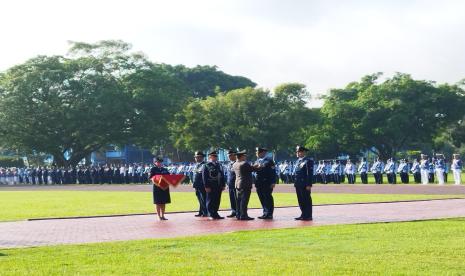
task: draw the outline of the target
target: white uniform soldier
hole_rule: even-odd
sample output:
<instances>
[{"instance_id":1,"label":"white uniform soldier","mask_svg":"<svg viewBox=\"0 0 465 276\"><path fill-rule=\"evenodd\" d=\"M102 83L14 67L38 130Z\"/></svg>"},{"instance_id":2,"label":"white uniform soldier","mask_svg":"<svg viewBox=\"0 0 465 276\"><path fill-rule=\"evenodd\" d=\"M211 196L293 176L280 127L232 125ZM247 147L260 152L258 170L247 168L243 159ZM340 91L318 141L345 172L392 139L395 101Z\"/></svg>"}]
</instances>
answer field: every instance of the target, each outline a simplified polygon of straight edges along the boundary
<instances>
[{"instance_id":1,"label":"white uniform soldier","mask_svg":"<svg viewBox=\"0 0 465 276\"><path fill-rule=\"evenodd\" d=\"M356 168L354 164L352 163L350 159L348 159L344 170L346 174L348 179L348 183L350 184L354 184L355 182L355 172Z\"/></svg>"},{"instance_id":2,"label":"white uniform soldier","mask_svg":"<svg viewBox=\"0 0 465 276\"><path fill-rule=\"evenodd\" d=\"M429 162L427 156L428 155L422 154L421 155L420 165L421 181L423 185L427 185L429 182L428 175L429 177Z\"/></svg>"},{"instance_id":3,"label":"white uniform soldier","mask_svg":"<svg viewBox=\"0 0 465 276\"><path fill-rule=\"evenodd\" d=\"M444 185L445 184L444 177L445 164L444 159L444 155L440 154L436 154L435 166L435 172L438 180L438 184L440 185Z\"/></svg>"},{"instance_id":4,"label":"white uniform soldier","mask_svg":"<svg viewBox=\"0 0 465 276\"><path fill-rule=\"evenodd\" d=\"M453 173L455 185L461 185L461 180L462 162L458 154L453 154L453 158L451 166L451 169Z\"/></svg>"},{"instance_id":5,"label":"white uniform soldier","mask_svg":"<svg viewBox=\"0 0 465 276\"><path fill-rule=\"evenodd\" d=\"M367 176L368 170L368 163L365 158L362 158L360 164L358 168L358 172L360 173L361 180L363 184L368 184Z\"/></svg>"}]
</instances>

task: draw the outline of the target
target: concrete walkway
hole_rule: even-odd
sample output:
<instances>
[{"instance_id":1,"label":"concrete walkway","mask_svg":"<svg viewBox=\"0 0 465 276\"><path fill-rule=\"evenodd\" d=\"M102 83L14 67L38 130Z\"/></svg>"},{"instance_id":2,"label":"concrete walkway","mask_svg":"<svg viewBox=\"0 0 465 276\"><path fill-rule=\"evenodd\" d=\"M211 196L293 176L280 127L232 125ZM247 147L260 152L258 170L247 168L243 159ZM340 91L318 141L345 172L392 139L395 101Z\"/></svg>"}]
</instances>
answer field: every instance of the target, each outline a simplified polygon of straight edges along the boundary
<instances>
[{"instance_id":1,"label":"concrete walkway","mask_svg":"<svg viewBox=\"0 0 465 276\"><path fill-rule=\"evenodd\" d=\"M465 199L439 200L389 203L354 204L318 206L314 208L314 222L308 222L296 221L292 219L300 214L298 207L280 208L275 209L275 219L271 221L256 220L252 221L238 221L234 219L227 219L216 221L210 221L205 218L195 218L193 213L179 213L167 215L168 221L157 221L154 215L141 215L117 217L89 218L62 219L31 221L7 222L0 223L0 248L9 248L67 244L73 244L158 238L180 237L229 232L244 230L303 227L323 225L407 221L459 217L465 217ZM249 215L255 217L261 214L261 210L250 210Z\"/></svg>"}]
</instances>

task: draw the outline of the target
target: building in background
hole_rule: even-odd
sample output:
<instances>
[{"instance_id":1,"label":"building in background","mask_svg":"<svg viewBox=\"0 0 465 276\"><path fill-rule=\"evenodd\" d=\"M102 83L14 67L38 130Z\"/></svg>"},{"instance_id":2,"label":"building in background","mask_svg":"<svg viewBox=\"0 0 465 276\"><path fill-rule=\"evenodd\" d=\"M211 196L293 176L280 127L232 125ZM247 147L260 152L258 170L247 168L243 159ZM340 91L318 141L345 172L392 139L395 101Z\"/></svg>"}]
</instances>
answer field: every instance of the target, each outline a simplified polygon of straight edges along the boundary
<instances>
[{"instance_id":1,"label":"building in background","mask_svg":"<svg viewBox=\"0 0 465 276\"><path fill-rule=\"evenodd\" d=\"M100 151L91 154L91 164L120 164L143 163L152 163L153 158L153 154L147 149L142 149L136 146L132 145L125 145L122 149L112 145Z\"/></svg>"}]
</instances>

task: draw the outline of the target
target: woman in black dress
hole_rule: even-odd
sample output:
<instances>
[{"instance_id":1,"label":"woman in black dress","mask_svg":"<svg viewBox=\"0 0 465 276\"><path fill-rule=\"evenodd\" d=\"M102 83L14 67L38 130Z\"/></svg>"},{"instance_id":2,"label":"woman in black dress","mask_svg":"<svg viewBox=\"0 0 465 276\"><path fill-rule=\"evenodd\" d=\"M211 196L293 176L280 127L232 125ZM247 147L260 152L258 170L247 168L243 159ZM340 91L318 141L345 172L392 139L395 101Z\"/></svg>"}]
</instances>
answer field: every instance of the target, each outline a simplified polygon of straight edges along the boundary
<instances>
[{"instance_id":1,"label":"woman in black dress","mask_svg":"<svg viewBox=\"0 0 465 276\"><path fill-rule=\"evenodd\" d=\"M156 175L170 174L168 170L162 165L163 159L161 158L156 158L154 164L155 166L151 168L150 173L149 179L151 179L153 186L153 201L156 206L156 210L159 220L167 220L164 215L165 215L165 210L166 204L171 203L170 196L169 188L164 190L157 186L152 179L153 176Z\"/></svg>"}]
</instances>

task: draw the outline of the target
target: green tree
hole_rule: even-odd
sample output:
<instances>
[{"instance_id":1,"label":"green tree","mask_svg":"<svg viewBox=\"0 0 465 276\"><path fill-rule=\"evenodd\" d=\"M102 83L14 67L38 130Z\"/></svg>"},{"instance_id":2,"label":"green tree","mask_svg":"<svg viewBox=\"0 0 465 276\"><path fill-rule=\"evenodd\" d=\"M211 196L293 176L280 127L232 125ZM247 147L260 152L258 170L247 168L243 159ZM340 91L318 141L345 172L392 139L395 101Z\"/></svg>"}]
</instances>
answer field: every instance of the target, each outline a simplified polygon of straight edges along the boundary
<instances>
[{"instance_id":1,"label":"green tree","mask_svg":"<svg viewBox=\"0 0 465 276\"><path fill-rule=\"evenodd\" d=\"M274 150L289 150L289 146L294 144L292 133L300 131L307 116L312 114L301 99L297 100L296 95L303 96L307 93L304 86L300 85L289 84L278 87L273 94L263 89L245 88L235 90L204 99L198 99L188 104L177 116L171 127L176 146L188 150L203 149L211 147L234 148L251 150L257 146L264 146Z\"/></svg>"},{"instance_id":2,"label":"green tree","mask_svg":"<svg viewBox=\"0 0 465 276\"><path fill-rule=\"evenodd\" d=\"M128 141L137 145L149 148L165 147L170 141L170 135L168 127L168 122L172 121L175 114L181 110L188 99L188 88L179 80L170 75L156 64L150 64L144 67L136 69L132 73L125 76L122 81L131 98L130 129L129 127L130 135Z\"/></svg>"},{"instance_id":3,"label":"green tree","mask_svg":"<svg viewBox=\"0 0 465 276\"><path fill-rule=\"evenodd\" d=\"M10 148L16 149L24 153L41 152L52 154L56 163L60 165L75 164L94 151L109 143L119 143L125 141L130 128L131 99L119 77L130 72L141 59L138 55L123 55L129 45L117 41L115 42L102 42L97 45L72 43L69 57L57 56L40 56L11 68L1 75L0 84L0 127L2 144Z\"/></svg>"},{"instance_id":4,"label":"green tree","mask_svg":"<svg viewBox=\"0 0 465 276\"><path fill-rule=\"evenodd\" d=\"M381 74L376 74L364 77L360 82L351 83L343 89L333 89L325 99L325 103L321 110L324 120L319 131L328 131L323 135L315 134L310 136L308 140L309 146L314 148L324 143L336 145L347 153L356 153L361 150L371 150L379 154L381 158L388 158L400 150L412 148L421 143L432 143L434 137L448 125L456 121L464 115L463 102L458 93L463 93L458 86L438 85L432 82L412 79L410 75L399 73L381 83L375 83Z\"/></svg>"},{"instance_id":5,"label":"green tree","mask_svg":"<svg viewBox=\"0 0 465 276\"><path fill-rule=\"evenodd\" d=\"M198 66L191 68L181 65L173 66L165 64L159 65L174 77L182 81L188 89L191 97L198 98L204 98L210 96L214 96L218 90L221 91L229 91L241 88L250 87L254 87L257 85L249 79L241 76L235 76L229 75L221 71L215 66Z\"/></svg>"}]
</instances>

